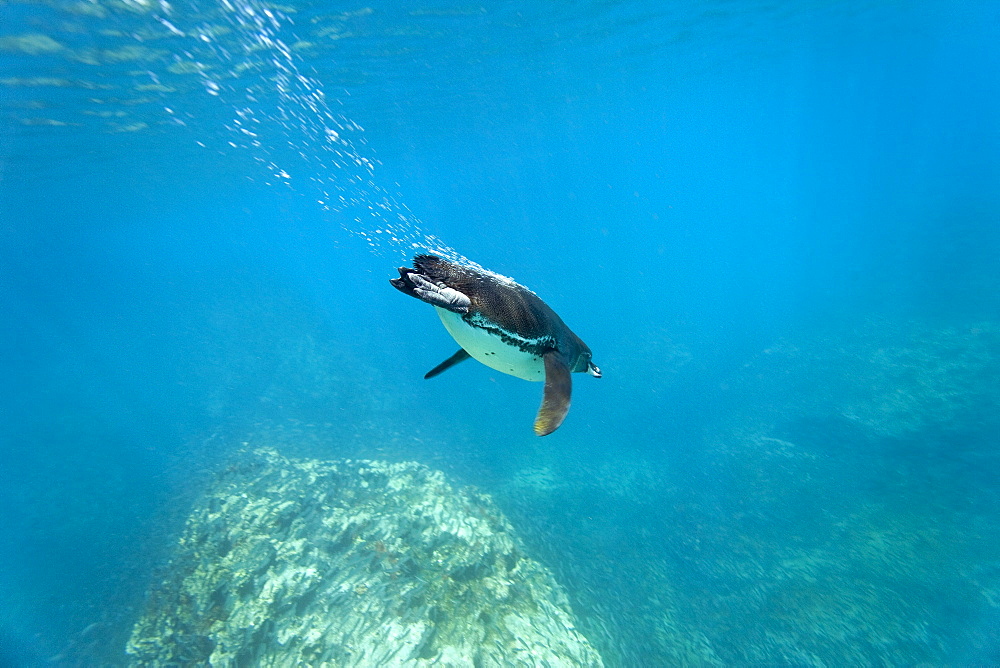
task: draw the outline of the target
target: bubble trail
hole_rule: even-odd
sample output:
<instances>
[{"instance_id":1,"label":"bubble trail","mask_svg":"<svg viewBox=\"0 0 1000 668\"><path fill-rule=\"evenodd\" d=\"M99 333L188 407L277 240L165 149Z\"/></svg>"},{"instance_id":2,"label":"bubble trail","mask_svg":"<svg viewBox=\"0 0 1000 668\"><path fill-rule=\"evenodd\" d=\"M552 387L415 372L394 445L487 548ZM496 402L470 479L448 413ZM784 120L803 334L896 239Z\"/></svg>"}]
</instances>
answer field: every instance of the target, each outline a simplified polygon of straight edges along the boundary
<instances>
[{"instance_id":1,"label":"bubble trail","mask_svg":"<svg viewBox=\"0 0 1000 668\"><path fill-rule=\"evenodd\" d=\"M206 93L232 107L232 117L224 125L229 147L246 150L268 176L263 181L269 185L282 184L313 199L321 211L335 214L344 232L365 242L376 255L391 253L406 257L418 252L431 252L462 263L469 261L430 232L396 194L379 185L376 178L377 161L358 148L366 145L361 125L333 110L320 80L303 73L304 61L289 45L298 42L292 16L258 0L221 0L207 11L194 11L200 21L185 31L170 5L161 4L162 14L156 18L173 34L182 34L193 40L190 48L175 56L177 63L191 63Z\"/></svg>"}]
</instances>

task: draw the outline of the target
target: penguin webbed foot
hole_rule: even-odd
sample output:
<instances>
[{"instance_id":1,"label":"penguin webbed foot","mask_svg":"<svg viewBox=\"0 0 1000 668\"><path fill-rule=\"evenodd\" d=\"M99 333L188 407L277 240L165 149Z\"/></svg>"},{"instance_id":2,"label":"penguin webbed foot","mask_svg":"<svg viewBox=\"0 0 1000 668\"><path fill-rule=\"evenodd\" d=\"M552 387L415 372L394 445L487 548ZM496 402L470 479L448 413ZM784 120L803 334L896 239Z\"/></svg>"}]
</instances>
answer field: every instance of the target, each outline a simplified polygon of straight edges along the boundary
<instances>
[{"instance_id":1,"label":"penguin webbed foot","mask_svg":"<svg viewBox=\"0 0 1000 668\"><path fill-rule=\"evenodd\" d=\"M468 313L471 303L470 298L463 293L447 286L433 282L423 275L410 268L399 268L400 278L396 279L390 279L390 283L398 290L432 305L460 314Z\"/></svg>"}]
</instances>

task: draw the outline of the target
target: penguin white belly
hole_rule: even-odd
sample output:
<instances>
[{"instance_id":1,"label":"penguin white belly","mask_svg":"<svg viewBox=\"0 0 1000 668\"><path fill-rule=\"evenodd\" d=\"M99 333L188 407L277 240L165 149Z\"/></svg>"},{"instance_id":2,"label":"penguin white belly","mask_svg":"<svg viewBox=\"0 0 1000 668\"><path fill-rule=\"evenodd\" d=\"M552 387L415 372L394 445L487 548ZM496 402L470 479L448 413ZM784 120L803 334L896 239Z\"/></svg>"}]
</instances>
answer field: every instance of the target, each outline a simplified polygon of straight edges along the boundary
<instances>
[{"instance_id":1,"label":"penguin white belly","mask_svg":"<svg viewBox=\"0 0 1000 668\"><path fill-rule=\"evenodd\" d=\"M459 345L475 359L487 366L501 372L530 381L545 381L545 371L543 359L539 356L524 352L518 348L507 344L498 336L478 327L471 326L463 320L461 315L436 306L434 306L444 326Z\"/></svg>"}]
</instances>

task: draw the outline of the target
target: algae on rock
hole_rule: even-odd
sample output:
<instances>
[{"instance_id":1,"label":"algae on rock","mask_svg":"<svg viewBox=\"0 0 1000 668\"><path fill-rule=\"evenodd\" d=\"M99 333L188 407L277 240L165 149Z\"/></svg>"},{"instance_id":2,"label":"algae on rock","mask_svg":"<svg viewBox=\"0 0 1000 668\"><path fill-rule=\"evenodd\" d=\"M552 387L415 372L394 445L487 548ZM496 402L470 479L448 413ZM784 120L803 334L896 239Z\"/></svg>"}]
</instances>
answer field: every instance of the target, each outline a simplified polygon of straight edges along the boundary
<instances>
[{"instance_id":1,"label":"algae on rock","mask_svg":"<svg viewBox=\"0 0 1000 668\"><path fill-rule=\"evenodd\" d=\"M398 666L444 665L453 666L601 666L601 658L576 627L565 594L546 568L526 556L510 525L486 495L454 490L440 473L418 464L344 460L337 462L286 459L269 449L258 449L237 466L229 467L192 512L166 576L152 591L145 611L135 626L127 650L135 665Z\"/></svg>"}]
</instances>

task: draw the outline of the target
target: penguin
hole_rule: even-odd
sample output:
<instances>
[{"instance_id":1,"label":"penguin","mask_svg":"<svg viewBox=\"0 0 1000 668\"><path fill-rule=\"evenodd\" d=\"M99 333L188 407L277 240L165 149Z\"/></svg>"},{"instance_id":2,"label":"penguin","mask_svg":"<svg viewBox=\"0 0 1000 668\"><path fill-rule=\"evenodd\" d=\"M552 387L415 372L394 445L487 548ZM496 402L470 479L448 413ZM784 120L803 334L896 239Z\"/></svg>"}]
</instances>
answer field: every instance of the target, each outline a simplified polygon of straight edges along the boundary
<instances>
[{"instance_id":1,"label":"penguin","mask_svg":"<svg viewBox=\"0 0 1000 668\"><path fill-rule=\"evenodd\" d=\"M601 377L601 370L593 364L591 350L536 293L507 278L494 273L429 254L419 254L413 258L413 268L399 267L399 278L389 279L393 287L434 307L446 329L461 347L457 352L424 375L427 380L471 357L495 370L530 381L544 381L543 400L535 419L534 432L542 437L557 430L570 408L571 372L585 372L597 378Z\"/></svg>"}]
</instances>

